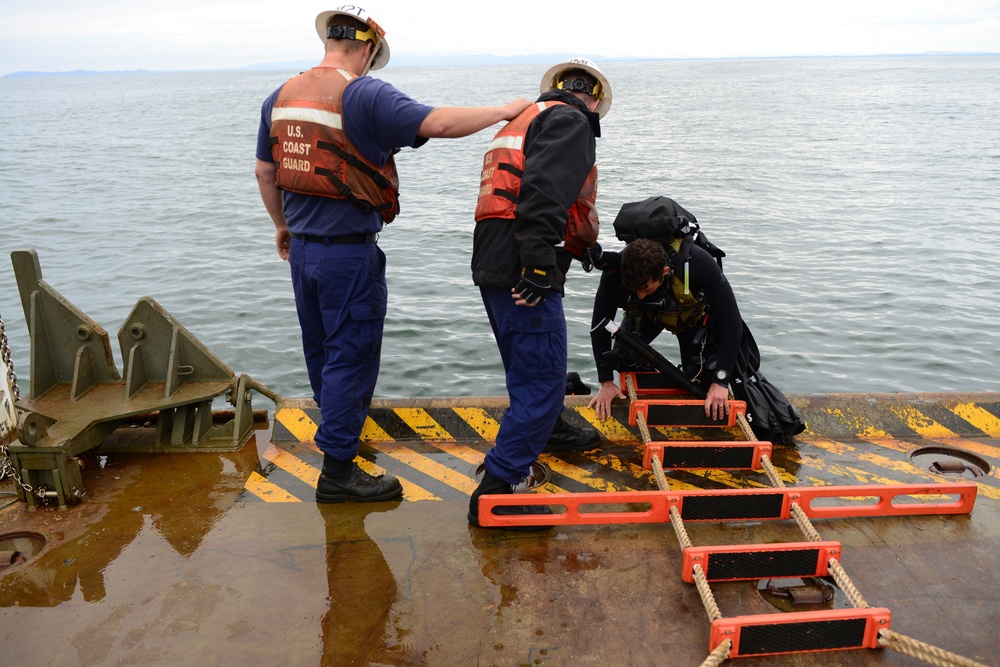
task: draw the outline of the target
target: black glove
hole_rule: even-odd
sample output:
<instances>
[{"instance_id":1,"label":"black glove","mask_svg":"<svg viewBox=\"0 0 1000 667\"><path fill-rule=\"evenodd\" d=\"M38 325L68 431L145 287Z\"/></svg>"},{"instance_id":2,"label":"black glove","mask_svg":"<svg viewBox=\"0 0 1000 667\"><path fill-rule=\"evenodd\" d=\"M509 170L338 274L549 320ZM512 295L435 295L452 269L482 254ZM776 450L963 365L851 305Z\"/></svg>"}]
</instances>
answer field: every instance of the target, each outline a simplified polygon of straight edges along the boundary
<instances>
[{"instance_id":1,"label":"black glove","mask_svg":"<svg viewBox=\"0 0 1000 667\"><path fill-rule=\"evenodd\" d=\"M599 243L595 242L592 246L585 248L582 255L579 259L581 263L583 270L588 273L594 269L601 262L601 258L603 251Z\"/></svg>"},{"instance_id":2,"label":"black glove","mask_svg":"<svg viewBox=\"0 0 1000 667\"><path fill-rule=\"evenodd\" d=\"M596 242L585 251L585 255L589 257L589 261L592 267L602 271L615 270L620 270L621 264L621 252L605 252L599 243ZM583 260L585 270L587 270L587 261Z\"/></svg>"},{"instance_id":3,"label":"black glove","mask_svg":"<svg viewBox=\"0 0 1000 667\"><path fill-rule=\"evenodd\" d=\"M514 292L530 306L536 305L544 300L552 286L547 269L532 267L523 267L521 279L515 287Z\"/></svg>"},{"instance_id":4,"label":"black glove","mask_svg":"<svg viewBox=\"0 0 1000 667\"><path fill-rule=\"evenodd\" d=\"M613 269L620 269L620 253L614 252L604 252L600 244L596 243L588 249L592 260L593 266L601 271L605 271Z\"/></svg>"}]
</instances>

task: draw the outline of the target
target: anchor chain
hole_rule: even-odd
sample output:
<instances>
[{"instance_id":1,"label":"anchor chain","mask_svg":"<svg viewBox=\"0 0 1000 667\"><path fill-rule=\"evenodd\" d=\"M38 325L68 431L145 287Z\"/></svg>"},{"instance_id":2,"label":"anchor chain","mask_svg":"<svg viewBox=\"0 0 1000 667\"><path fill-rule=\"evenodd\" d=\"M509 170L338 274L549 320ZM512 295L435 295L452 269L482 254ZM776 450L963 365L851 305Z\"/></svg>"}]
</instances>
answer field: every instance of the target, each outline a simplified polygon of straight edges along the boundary
<instances>
[{"instance_id":1,"label":"anchor chain","mask_svg":"<svg viewBox=\"0 0 1000 667\"><path fill-rule=\"evenodd\" d=\"M41 498L45 499L45 488L43 487L36 490L33 486L24 482L10 459L8 452L7 444L0 446L0 480L10 477L26 494L36 493Z\"/></svg>"},{"instance_id":2,"label":"anchor chain","mask_svg":"<svg viewBox=\"0 0 1000 667\"><path fill-rule=\"evenodd\" d=\"M20 400L20 392L18 387L16 374L14 373L7 336L5 330L4 321L0 313L0 358L3 362L7 371L7 381L14 395L14 401Z\"/></svg>"},{"instance_id":3,"label":"anchor chain","mask_svg":"<svg viewBox=\"0 0 1000 667\"><path fill-rule=\"evenodd\" d=\"M14 371L11 355L2 315L0 315L0 357L6 370L6 383L13 395L13 404L20 400L20 392L17 382L17 377ZM12 462L8 452L8 443L4 443L0 448L0 480L10 477L26 494L36 493L35 488L24 482ZM40 487L37 492L40 498L44 498L45 489Z\"/></svg>"}]
</instances>

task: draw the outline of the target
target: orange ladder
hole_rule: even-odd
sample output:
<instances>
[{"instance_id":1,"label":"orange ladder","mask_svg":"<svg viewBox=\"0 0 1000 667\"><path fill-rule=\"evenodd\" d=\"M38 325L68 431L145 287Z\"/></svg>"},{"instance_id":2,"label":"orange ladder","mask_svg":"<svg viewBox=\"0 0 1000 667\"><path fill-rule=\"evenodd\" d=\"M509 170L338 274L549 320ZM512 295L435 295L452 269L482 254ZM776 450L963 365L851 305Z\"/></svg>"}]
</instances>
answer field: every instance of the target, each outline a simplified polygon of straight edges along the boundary
<instances>
[{"instance_id":1,"label":"orange ladder","mask_svg":"<svg viewBox=\"0 0 1000 667\"><path fill-rule=\"evenodd\" d=\"M843 547L837 542L823 541L810 523L811 518L891 516L971 513L979 487L973 483L801 487L785 487L770 461L772 444L757 441L745 419L746 403L730 400L730 419L725 423L709 421L704 415L704 401L694 401L652 373L622 373L621 381L630 398L629 425L639 426L645 443L644 468L654 470L660 491L608 492L532 495L485 495L480 497L480 525L511 528L517 526L671 522L683 550L682 579L697 586L711 621L708 661L739 657L880 647L881 633L898 639L900 635L890 632L891 611L868 606L839 563ZM832 575L855 608L729 617L721 617L708 582L783 577L815 577ZM762 545L692 546L683 521L721 521L793 518L810 541ZM717 467L727 469L764 469L775 488L670 491L662 469ZM652 441L649 425L731 427L739 424L747 441ZM498 515L493 512L498 506L548 505L552 514ZM642 385L645 393L675 398L637 399L636 385ZM829 504L833 498L850 504Z\"/></svg>"}]
</instances>

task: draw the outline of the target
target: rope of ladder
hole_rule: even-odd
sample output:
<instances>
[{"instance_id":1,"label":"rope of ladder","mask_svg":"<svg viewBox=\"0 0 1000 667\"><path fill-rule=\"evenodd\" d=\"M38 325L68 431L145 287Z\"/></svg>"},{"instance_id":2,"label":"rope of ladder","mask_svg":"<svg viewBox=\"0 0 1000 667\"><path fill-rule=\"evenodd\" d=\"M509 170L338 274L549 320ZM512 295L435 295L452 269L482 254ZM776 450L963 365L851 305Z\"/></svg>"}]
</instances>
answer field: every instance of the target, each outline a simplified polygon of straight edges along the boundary
<instances>
[{"instance_id":1,"label":"rope of ladder","mask_svg":"<svg viewBox=\"0 0 1000 667\"><path fill-rule=\"evenodd\" d=\"M745 413L741 412L737 414L737 422L743 433L745 438L750 441L756 441L758 440L756 436L753 432L747 419L746 418ZM730 390L730 394L732 397L732 393Z\"/></svg>"},{"instance_id":2,"label":"rope of ladder","mask_svg":"<svg viewBox=\"0 0 1000 667\"><path fill-rule=\"evenodd\" d=\"M887 629L879 631L879 641L881 646L889 648L939 667L988 667L984 664L955 654Z\"/></svg>"},{"instance_id":3,"label":"rope of ladder","mask_svg":"<svg viewBox=\"0 0 1000 667\"><path fill-rule=\"evenodd\" d=\"M728 660L730 650L732 646L731 640L726 639L717 646L701 664L700 667L717 667L727 660Z\"/></svg>"},{"instance_id":4,"label":"rope of ladder","mask_svg":"<svg viewBox=\"0 0 1000 667\"><path fill-rule=\"evenodd\" d=\"M661 491L669 491L669 483L664 473L661 461L658 456L654 455L652 457L652 465L654 476L658 486Z\"/></svg>"},{"instance_id":5,"label":"rope of ladder","mask_svg":"<svg viewBox=\"0 0 1000 667\"><path fill-rule=\"evenodd\" d=\"M823 539L815 529L807 515L797 503L792 503L790 509L793 517L799 526L800 529L809 540L815 542L823 541Z\"/></svg>"},{"instance_id":6,"label":"rope of ladder","mask_svg":"<svg viewBox=\"0 0 1000 667\"><path fill-rule=\"evenodd\" d=\"M838 585L855 608L868 608L870 607L837 559L831 558L828 563L829 569Z\"/></svg>"},{"instance_id":7,"label":"rope of ladder","mask_svg":"<svg viewBox=\"0 0 1000 667\"><path fill-rule=\"evenodd\" d=\"M693 571L696 587L701 597L710 622L723 618L722 616L701 565L695 564L693 567Z\"/></svg>"},{"instance_id":8,"label":"rope of ladder","mask_svg":"<svg viewBox=\"0 0 1000 667\"><path fill-rule=\"evenodd\" d=\"M722 614L718 607L706 576L701 566L696 564L693 569L696 587L701 598L710 622L722 618ZM669 511L670 521L682 550L691 548L692 544L679 512L676 507L672 506ZM652 458L652 465L655 477L660 490L669 491L669 486L663 471L662 464L659 458L655 454ZM728 647L725 653L728 657Z\"/></svg>"},{"instance_id":9,"label":"rope of ladder","mask_svg":"<svg viewBox=\"0 0 1000 667\"><path fill-rule=\"evenodd\" d=\"M779 474L768 456L764 455L763 454L761 462L767 476L772 485L777 488L781 488L786 487L782 479L781 481Z\"/></svg>"},{"instance_id":10,"label":"rope of ladder","mask_svg":"<svg viewBox=\"0 0 1000 667\"><path fill-rule=\"evenodd\" d=\"M644 444L652 443L652 439L644 414L640 412L636 415L637 421ZM634 402L637 398L637 394L632 374L625 375L626 381L626 386L630 401Z\"/></svg>"},{"instance_id":11,"label":"rope of ladder","mask_svg":"<svg viewBox=\"0 0 1000 667\"><path fill-rule=\"evenodd\" d=\"M637 394L634 382L634 378L630 373L625 376L627 392L631 403L637 400Z\"/></svg>"}]
</instances>

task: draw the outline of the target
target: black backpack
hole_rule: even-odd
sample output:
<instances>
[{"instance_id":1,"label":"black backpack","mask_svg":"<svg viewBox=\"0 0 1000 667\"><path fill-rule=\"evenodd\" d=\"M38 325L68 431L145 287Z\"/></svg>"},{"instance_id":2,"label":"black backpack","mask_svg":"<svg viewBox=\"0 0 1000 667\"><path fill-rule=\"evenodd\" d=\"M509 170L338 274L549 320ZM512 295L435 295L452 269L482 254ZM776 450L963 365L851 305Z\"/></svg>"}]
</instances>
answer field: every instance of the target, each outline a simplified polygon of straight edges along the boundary
<instances>
[{"instance_id":1,"label":"black backpack","mask_svg":"<svg viewBox=\"0 0 1000 667\"><path fill-rule=\"evenodd\" d=\"M668 251L668 256L676 272L687 259L692 245L699 245L713 256L722 269L722 259L727 254L709 241L701 231L695 216L681 206L674 200L664 196L648 197L645 201L623 204L613 224L617 238L627 244L639 238L649 239L661 243ZM683 239L675 254L670 244L676 239Z\"/></svg>"}]
</instances>

